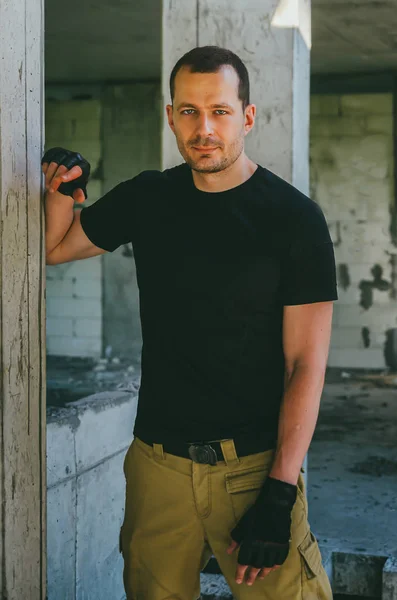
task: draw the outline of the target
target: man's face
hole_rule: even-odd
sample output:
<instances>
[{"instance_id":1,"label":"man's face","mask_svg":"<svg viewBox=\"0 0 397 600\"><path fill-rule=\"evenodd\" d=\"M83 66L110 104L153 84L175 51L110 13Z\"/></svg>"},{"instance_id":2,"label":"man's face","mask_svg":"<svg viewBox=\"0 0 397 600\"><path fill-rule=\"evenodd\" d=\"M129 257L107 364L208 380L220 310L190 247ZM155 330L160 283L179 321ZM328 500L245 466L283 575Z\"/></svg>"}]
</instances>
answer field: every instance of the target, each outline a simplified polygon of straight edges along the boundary
<instances>
[{"instance_id":1,"label":"man's face","mask_svg":"<svg viewBox=\"0 0 397 600\"><path fill-rule=\"evenodd\" d=\"M244 138L254 124L255 106L250 104L243 112L242 102L238 97L238 75L231 66L225 66L215 73L191 73L188 67L181 68L176 75L173 105L167 105L167 113L169 124L175 135L179 150L184 159L193 170L204 173L212 173L221 171L233 164L244 150Z\"/></svg>"}]
</instances>

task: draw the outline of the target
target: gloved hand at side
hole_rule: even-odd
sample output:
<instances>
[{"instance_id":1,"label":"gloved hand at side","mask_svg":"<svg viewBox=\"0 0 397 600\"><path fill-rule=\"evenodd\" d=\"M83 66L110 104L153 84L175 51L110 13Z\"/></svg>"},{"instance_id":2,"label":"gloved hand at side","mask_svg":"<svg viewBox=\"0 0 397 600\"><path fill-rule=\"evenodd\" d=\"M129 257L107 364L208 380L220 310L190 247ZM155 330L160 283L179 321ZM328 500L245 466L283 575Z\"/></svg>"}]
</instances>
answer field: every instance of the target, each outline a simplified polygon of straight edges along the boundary
<instances>
[{"instance_id":1,"label":"gloved hand at side","mask_svg":"<svg viewBox=\"0 0 397 600\"><path fill-rule=\"evenodd\" d=\"M297 486L279 480L268 476L254 504L245 513L231 533L231 537L240 545L238 557L238 564L249 565L258 569L283 564L287 557L289 550L291 519L291 513L297 496Z\"/></svg>"}]
</instances>

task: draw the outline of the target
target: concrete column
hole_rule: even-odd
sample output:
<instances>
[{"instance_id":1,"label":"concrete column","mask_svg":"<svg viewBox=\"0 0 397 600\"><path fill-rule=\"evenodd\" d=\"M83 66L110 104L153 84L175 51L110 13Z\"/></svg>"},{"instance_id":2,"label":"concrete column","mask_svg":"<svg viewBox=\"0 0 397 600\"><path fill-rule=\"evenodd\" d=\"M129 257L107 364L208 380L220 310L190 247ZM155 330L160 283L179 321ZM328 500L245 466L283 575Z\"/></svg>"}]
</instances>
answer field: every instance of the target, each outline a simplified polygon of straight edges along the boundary
<instances>
[{"instance_id":1,"label":"concrete column","mask_svg":"<svg viewBox=\"0 0 397 600\"><path fill-rule=\"evenodd\" d=\"M0 396L0 499L1 503L0 522L1 541L0 548L0 597L9 600L42 600L46 597L45 528L46 515L45 510L45 346L43 220L40 159L43 146L43 68L44 8L42 0L0 0L0 194Z\"/></svg>"},{"instance_id":2,"label":"concrete column","mask_svg":"<svg viewBox=\"0 0 397 600\"><path fill-rule=\"evenodd\" d=\"M250 76L251 102L257 105L257 116L255 126L246 139L246 151L250 158L293 184L304 193L309 193L309 141L311 14L310 0L216 0L163 0L162 63L162 82L163 104L169 103L169 76L174 65L185 52L196 46L215 45L227 48L237 53L247 66ZM162 167L166 168L183 162L166 119L164 108L162 134Z\"/></svg>"},{"instance_id":3,"label":"concrete column","mask_svg":"<svg viewBox=\"0 0 397 600\"><path fill-rule=\"evenodd\" d=\"M163 0L162 92L164 104L169 102L169 75L176 61L186 52L195 46L214 45L225 47L237 53L247 66L250 75L251 91L251 102L257 105L257 117L254 129L247 137L246 144L247 153L251 159L275 172L307 194L309 186L309 87L310 65L310 0L217 0ZM165 118L163 124L162 159L163 169L183 161L177 149L172 133Z\"/></svg>"}]
</instances>

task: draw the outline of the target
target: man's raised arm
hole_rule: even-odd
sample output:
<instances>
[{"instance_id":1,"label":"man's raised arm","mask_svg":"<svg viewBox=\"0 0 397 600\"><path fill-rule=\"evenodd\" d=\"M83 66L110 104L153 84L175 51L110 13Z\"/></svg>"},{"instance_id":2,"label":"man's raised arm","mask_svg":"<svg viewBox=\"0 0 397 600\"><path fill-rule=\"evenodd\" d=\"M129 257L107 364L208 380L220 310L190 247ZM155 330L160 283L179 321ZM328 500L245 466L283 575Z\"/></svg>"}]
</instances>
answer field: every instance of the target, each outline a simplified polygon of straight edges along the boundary
<instances>
[{"instance_id":1,"label":"man's raised arm","mask_svg":"<svg viewBox=\"0 0 397 600\"><path fill-rule=\"evenodd\" d=\"M52 265L90 257L104 253L104 250L94 245L85 234L80 223L80 210L74 211L74 202L82 203L87 196L86 187L90 171L90 165L80 154L60 148L52 148L45 153L42 159L42 170L45 175L45 226L46 264Z\"/></svg>"}]
</instances>

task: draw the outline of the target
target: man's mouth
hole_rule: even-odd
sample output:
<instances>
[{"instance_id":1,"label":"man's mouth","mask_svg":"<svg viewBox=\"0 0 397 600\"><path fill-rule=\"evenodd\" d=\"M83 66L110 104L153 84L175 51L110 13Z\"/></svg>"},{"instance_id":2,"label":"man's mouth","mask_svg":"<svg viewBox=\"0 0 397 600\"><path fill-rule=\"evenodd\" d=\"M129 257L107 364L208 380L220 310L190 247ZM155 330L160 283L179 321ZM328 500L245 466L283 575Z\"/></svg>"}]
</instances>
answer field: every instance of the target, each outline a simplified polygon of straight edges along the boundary
<instances>
[{"instance_id":1,"label":"man's mouth","mask_svg":"<svg viewBox=\"0 0 397 600\"><path fill-rule=\"evenodd\" d=\"M193 149L199 152L204 153L210 153L216 150L219 147L197 147L193 146Z\"/></svg>"}]
</instances>

